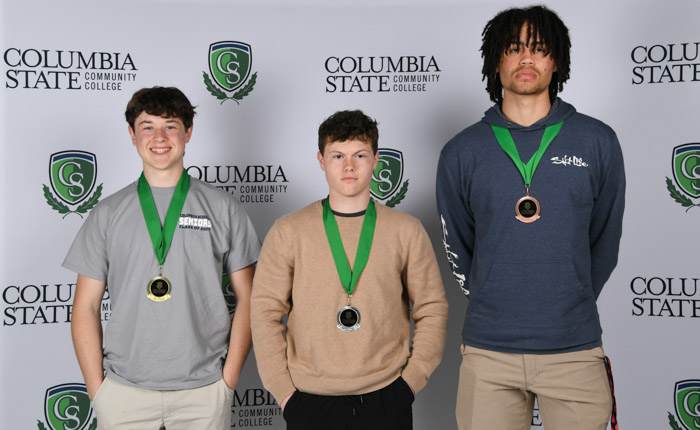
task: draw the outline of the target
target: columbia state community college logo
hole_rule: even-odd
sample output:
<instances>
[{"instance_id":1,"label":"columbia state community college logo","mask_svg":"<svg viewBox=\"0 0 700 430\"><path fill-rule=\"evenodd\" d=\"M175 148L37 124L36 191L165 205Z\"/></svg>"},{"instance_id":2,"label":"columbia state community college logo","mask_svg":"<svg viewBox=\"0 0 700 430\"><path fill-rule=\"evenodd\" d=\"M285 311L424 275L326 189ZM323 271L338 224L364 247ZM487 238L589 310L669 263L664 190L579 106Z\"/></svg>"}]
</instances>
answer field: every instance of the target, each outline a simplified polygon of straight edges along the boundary
<instances>
[{"instance_id":1,"label":"columbia state community college logo","mask_svg":"<svg viewBox=\"0 0 700 430\"><path fill-rule=\"evenodd\" d=\"M696 203L693 199L700 199L700 143L690 143L677 146L673 149L672 164L674 179L680 190L674 186L673 181L666 176L667 188L672 198L682 206L686 208L686 212L692 208L700 205L700 201Z\"/></svg>"},{"instance_id":2,"label":"columbia state community college logo","mask_svg":"<svg viewBox=\"0 0 700 430\"><path fill-rule=\"evenodd\" d=\"M384 204L389 207L394 207L404 199L408 189L408 179L402 183L404 167L404 160L402 152L394 149L384 148L378 149L379 159L377 166L373 173L372 180L370 184L370 191L373 197L379 200L387 200Z\"/></svg>"},{"instance_id":3,"label":"columbia state community college logo","mask_svg":"<svg viewBox=\"0 0 700 430\"><path fill-rule=\"evenodd\" d=\"M675 414L668 412L669 425L672 430L695 430L700 429L700 380L685 380L675 383L674 398Z\"/></svg>"},{"instance_id":4,"label":"columbia state community college logo","mask_svg":"<svg viewBox=\"0 0 700 430\"><path fill-rule=\"evenodd\" d=\"M50 156L49 169L49 176L51 188L43 184L44 196L48 205L64 217L72 213L78 214L81 218L85 214L97 204L101 195L103 184L98 185L93 193L97 176L97 164L95 154L83 151L72 150L55 153Z\"/></svg>"},{"instance_id":5,"label":"columbia state community college logo","mask_svg":"<svg viewBox=\"0 0 700 430\"><path fill-rule=\"evenodd\" d=\"M90 419L93 413L85 384L70 383L55 386L46 390L44 406L45 423L37 419L37 426L38 430L95 430L97 427L97 418Z\"/></svg>"},{"instance_id":6,"label":"columbia state community college logo","mask_svg":"<svg viewBox=\"0 0 700 430\"><path fill-rule=\"evenodd\" d=\"M257 79L257 71L250 76L252 65L252 51L251 46L243 42L229 41L214 42L209 46L208 57L210 75L203 71L203 77L207 90L223 104L226 100L234 100L237 104L253 90Z\"/></svg>"}]
</instances>

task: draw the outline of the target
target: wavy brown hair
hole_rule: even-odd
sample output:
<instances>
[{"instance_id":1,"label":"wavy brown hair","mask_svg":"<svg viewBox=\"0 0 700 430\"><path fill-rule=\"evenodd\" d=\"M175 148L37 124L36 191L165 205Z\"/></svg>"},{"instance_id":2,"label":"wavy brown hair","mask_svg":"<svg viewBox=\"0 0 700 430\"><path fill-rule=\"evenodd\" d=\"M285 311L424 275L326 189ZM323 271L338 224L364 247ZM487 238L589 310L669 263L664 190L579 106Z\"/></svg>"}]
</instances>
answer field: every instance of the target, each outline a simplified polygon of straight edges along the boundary
<instances>
[{"instance_id":1,"label":"wavy brown hair","mask_svg":"<svg viewBox=\"0 0 700 430\"><path fill-rule=\"evenodd\" d=\"M136 118L143 112L152 115L181 119L186 129L188 129L192 126L195 113L195 108L184 94L178 89L174 87L162 87L157 86L150 88L144 88L136 91L127 105L125 113L126 120L133 130Z\"/></svg>"}]
</instances>

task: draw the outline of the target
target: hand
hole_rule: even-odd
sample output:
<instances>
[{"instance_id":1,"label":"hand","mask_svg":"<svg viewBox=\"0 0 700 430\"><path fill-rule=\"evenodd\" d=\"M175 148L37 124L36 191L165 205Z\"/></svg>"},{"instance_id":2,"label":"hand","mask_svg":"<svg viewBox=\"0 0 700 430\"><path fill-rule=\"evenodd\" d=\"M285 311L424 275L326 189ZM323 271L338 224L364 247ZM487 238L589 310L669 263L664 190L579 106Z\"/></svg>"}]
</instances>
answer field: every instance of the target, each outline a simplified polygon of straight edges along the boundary
<instances>
[{"instance_id":1,"label":"hand","mask_svg":"<svg viewBox=\"0 0 700 430\"><path fill-rule=\"evenodd\" d=\"M233 372L227 372L227 370L225 366L222 372L222 380L223 378L225 384L229 389L234 390L237 384L238 380L238 379L235 375L229 374Z\"/></svg>"},{"instance_id":2,"label":"hand","mask_svg":"<svg viewBox=\"0 0 700 430\"><path fill-rule=\"evenodd\" d=\"M280 406L282 410L283 412L287 403L294 393L295 392L291 392L281 403Z\"/></svg>"},{"instance_id":3,"label":"hand","mask_svg":"<svg viewBox=\"0 0 700 430\"><path fill-rule=\"evenodd\" d=\"M104 377L102 379L86 382L86 387L90 401L92 402L97 392L104 381Z\"/></svg>"}]
</instances>

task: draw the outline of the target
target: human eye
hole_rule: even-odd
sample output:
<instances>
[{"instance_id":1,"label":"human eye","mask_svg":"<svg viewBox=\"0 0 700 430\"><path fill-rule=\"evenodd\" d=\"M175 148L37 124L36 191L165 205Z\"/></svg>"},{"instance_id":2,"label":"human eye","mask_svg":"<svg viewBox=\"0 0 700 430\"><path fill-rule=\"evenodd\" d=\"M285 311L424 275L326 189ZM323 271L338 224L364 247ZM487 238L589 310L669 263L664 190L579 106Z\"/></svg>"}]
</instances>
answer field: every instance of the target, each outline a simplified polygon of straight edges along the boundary
<instances>
[{"instance_id":1,"label":"human eye","mask_svg":"<svg viewBox=\"0 0 700 430\"><path fill-rule=\"evenodd\" d=\"M538 53L536 54L547 55L548 53L548 49L545 45L541 43L537 43L534 47L533 52Z\"/></svg>"},{"instance_id":2,"label":"human eye","mask_svg":"<svg viewBox=\"0 0 700 430\"><path fill-rule=\"evenodd\" d=\"M518 43L511 43L506 49L506 55L514 54L519 52L520 51L520 47Z\"/></svg>"}]
</instances>

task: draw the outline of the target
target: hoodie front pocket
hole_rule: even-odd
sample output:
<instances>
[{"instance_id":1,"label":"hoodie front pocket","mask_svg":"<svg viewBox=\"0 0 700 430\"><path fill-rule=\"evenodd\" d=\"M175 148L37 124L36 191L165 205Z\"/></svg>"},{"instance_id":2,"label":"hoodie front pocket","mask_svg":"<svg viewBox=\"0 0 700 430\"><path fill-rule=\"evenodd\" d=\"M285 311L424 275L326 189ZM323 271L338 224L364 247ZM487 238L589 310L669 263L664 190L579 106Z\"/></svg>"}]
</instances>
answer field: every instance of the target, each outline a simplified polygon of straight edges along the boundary
<instances>
[{"instance_id":1,"label":"hoodie front pocket","mask_svg":"<svg viewBox=\"0 0 700 430\"><path fill-rule=\"evenodd\" d=\"M553 261L549 262L526 263L494 262L484 284L472 298L471 311L481 319L492 321L497 324L524 327L548 327L554 324L558 325L575 320L583 315L589 315L591 306L595 307L592 292L584 288L571 261Z\"/></svg>"}]
</instances>

